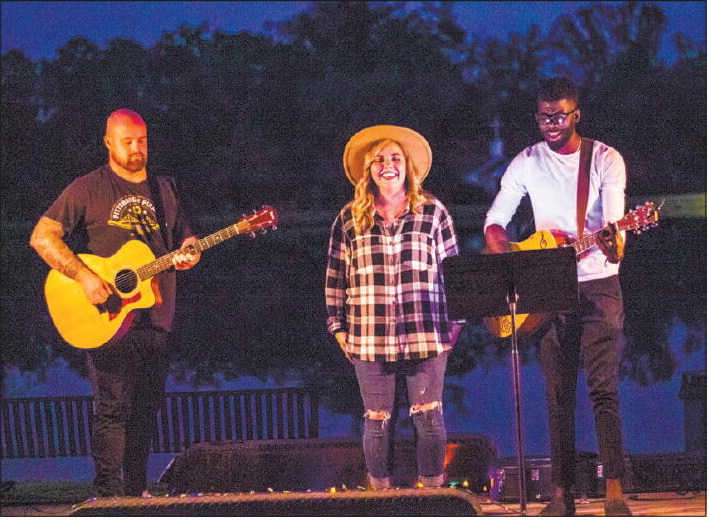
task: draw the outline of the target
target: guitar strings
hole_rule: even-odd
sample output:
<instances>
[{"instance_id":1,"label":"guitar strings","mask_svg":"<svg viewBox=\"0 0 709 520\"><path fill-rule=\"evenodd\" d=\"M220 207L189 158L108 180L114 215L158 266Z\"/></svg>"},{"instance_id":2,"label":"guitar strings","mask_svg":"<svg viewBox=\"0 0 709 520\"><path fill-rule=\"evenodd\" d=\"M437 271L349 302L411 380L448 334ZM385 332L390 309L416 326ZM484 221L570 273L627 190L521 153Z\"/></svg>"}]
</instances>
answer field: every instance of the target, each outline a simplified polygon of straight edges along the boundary
<instances>
[{"instance_id":1,"label":"guitar strings","mask_svg":"<svg viewBox=\"0 0 709 520\"><path fill-rule=\"evenodd\" d=\"M115 278L116 286L121 285L135 277L138 280L143 280L160 272L169 267L175 254L186 251L190 249L194 252L200 253L204 250L225 240L241 233L240 227L243 224L240 222L227 227L199 240L187 247L169 253L135 270L124 269L117 274ZM140 222L137 231L140 235L143 235L141 228L151 232L148 219L138 211L133 213ZM263 225L252 226L259 230Z\"/></svg>"}]
</instances>

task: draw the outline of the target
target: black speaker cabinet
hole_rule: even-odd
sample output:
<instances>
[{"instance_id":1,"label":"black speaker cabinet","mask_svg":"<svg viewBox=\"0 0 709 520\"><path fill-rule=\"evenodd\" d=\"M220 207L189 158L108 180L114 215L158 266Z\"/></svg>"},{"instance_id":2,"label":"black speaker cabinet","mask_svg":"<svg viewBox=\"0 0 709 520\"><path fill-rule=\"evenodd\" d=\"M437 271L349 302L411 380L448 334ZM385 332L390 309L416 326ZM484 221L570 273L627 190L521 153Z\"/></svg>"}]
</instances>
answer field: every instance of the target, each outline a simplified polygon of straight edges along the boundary
<instances>
[{"instance_id":1,"label":"black speaker cabinet","mask_svg":"<svg viewBox=\"0 0 709 520\"><path fill-rule=\"evenodd\" d=\"M525 467L525 487L528 501L547 501L551 499L553 488L551 481L551 461L549 457L543 457L527 456ZM519 483L518 479L519 471L518 461L516 457L500 458L492 486L491 494L497 500L503 502L519 502ZM588 452L577 452L575 496L595 497L599 496L599 487L597 475L597 454Z\"/></svg>"},{"instance_id":2,"label":"black speaker cabinet","mask_svg":"<svg viewBox=\"0 0 709 520\"><path fill-rule=\"evenodd\" d=\"M269 490L280 491L321 491L332 487L354 489L365 486L367 472L360 438L351 438L237 441L214 442L197 444L175 457L160 477L160 482L168 484L171 493L260 492ZM479 491L489 484L489 478L497 456L497 448L487 436L467 434L449 437L446 461L446 471L449 481L468 482L469 489ZM394 443L393 484L398 487L412 487L417 477L415 444L413 439L401 439Z\"/></svg>"},{"instance_id":3,"label":"black speaker cabinet","mask_svg":"<svg viewBox=\"0 0 709 520\"><path fill-rule=\"evenodd\" d=\"M474 495L470 491L450 488L435 489L415 489L372 491L315 492L232 494L144 498L104 498L85 503L75 508L69 516L142 516L172 516L176 517L193 516L316 516L329 517L352 516L481 516L482 512Z\"/></svg>"},{"instance_id":4,"label":"black speaker cabinet","mask_svg":"<svg viewBox=\"0 0 709 520\"><path fill-rule=\"evenodd\" d=\"M625 473L622 479L624 493L646 493L669 492L681 493L706 491L707 472L706 451L656 454L635 454L624 457ZM587 452L579 452L577 456L575 496L592 498L605 496L605 479L603 466L596 454ZM546 501L550 499L552 491L551 476L551 463L549 457L526 457L526 481L527 501ZM518 501L518 468L516 458L500 459L492 489L492 495L496 500L514 502Z\"/></svg>"},{"instance_id":5,"label":"black speaker cabinet","mask_svg":"<svg viewBox=\"0 0 709 520\"><path fill-rule=\"evenodd\" d=\"M168 484L172 493L218 492L281 491L321 491L333 486L355 488L363 483L366 476L366 469L361 449L355 442L344 440L326 443L321 440L298 440L245 441L230 441L203 443L195 445L173 459L161 476L160 481Z\"/></svg>"},{"instance_id":6,"label":"black speaker cabinet","mask_svg":"<svg viewBox=\"0 0 709 520\"><path fill-rule=\"evenodd\" d=\"M631 493L658 492L673 492L680 493L706 491L707 481L707 463L705 451L655 454L636 454L627 456L625 460L625 475L622 481L624 491ZM602 467L598 471L602 476Z\"/></svg>"}]
</instances>

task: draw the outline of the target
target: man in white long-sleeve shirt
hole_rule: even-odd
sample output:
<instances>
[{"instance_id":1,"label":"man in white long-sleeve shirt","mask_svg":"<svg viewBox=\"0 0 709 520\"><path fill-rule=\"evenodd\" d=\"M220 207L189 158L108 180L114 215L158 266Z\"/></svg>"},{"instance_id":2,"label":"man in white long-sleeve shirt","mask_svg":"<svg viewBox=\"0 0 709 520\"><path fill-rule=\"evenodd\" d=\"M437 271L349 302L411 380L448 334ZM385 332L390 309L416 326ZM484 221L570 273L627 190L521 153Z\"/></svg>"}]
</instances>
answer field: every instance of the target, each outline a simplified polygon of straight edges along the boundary
<instances>
[{"instance_id":1,"label":"man in white long-sleeve shirt","mask_svg":"<svg viewBox=\"0 0 709 520\"><path fill-rule=\"evenodd\" d=\"M540 358L546 384L554 494L541 516L573 516L575 509L573 490L575 479L575 391L580 357L587 374L587 382L593 404L600 454L606 485L606 516L631 516L623 497L621 483L624 467L618 391L618 376L621 353L621 338L624 314L618 272L623 250L623 236L618 234L591 248L578 256L579 306L578 313L554 315L540 342ZM577 90L567 78L552 78L544 82L538 96L535 118L544 140L523 150L513 160L502 178L500 191L487 214L484 237L491 253L509 252L509 240L506 229L524 196L529 195L533 210L536 229L559 230L571 240L577 239L577 189L582 139L577 130L581 115ZM587 209L583 232L584 237L622 218L624 214L626 174L624 160L614 148L595 140L592 146Z\"/></svg>"}]
</instances>

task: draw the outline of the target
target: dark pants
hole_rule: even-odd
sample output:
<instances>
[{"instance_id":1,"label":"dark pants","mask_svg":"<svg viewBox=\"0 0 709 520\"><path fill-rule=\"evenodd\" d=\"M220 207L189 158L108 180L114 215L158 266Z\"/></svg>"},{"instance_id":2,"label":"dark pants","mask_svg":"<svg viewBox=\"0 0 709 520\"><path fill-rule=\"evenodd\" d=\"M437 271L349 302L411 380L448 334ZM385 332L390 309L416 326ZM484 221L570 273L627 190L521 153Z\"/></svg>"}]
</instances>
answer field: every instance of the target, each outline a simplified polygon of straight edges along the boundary
<instances>
[{"instance_id":1,"label":"dark pants","mask_svg":"<svg viewBox=\"0 0 709 520\"><path fill-rule=\"evenodd\" d=\"M556 315L540 343L541 364L546 382L546 395L549 417L552 470L552 484L562 487L571 487L575 482L575 466L576 462L575 435L576 384L580 357L587 376L587 385L593 406L596 430L604 476L611 479L622 478L624 468L618 385L621 350L621 337L624 317L620 284L617 275L606 278L579 283L580 310L578 315L561 314Z\"/></svg>"},{"instance_id":2,"label":"dark pants","mask_svg":"<svg viewBox=\"0 0 709 520\"><path fill-rule=\"evenodd\" d=\"M95 465L95 484L99 496L139 496L147 487L147 465L150 443L154 432L156 412L160 407L164 398L164 389L169 367L168 336L166 332L153 329L132 329L114 345L88 353L88 369L94 395L94 415L92 433L92 454Z\"/></svg>"},{"instance_id":3,"label":"dark pants","mask_svg":"<svg viewBox=\"0 0 709 520\"><path fill-rule=\"evenodd\" d=\"M354 360L355 368L365 409L365 418L363 440L365 459L370 475L378 479L387 478L391 476L390 451L390 434L389 421L394 407L396 380L397 373L405 376L408 396L411 407L410 413L416 431L419 478L424 482L430 479L433 485L441 485L443 481L444 467L447 439L442 408L442 395L448 352L444 352L440 355L422 360L393 362L373 362ZM385 412L388 418L383 420L369 418L370 412ZM414 405L436 403L430 410L415 410Z\"/></svg>"}]
</instances>

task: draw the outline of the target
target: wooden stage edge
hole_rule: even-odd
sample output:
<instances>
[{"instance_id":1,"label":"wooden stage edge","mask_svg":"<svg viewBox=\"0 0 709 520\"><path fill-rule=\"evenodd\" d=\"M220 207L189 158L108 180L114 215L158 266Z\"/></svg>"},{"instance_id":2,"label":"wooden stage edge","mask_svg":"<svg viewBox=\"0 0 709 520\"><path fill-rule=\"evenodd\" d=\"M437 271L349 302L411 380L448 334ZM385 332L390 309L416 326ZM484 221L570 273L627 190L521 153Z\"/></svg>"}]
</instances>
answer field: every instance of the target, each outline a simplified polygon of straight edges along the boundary
<instances>
[{"instance_id":1,"label":"wooden stage edge","mask_svg":"<svg viewBox=\"0 0 709 520\"><path fill-rule=\"evenodd\" d=\"M627 502L634 516L657 517L707 517L706 496L706 491L695 493L680 494L672 492L631 494L626 495ZM41 505L24 505L2 506L0 516L7 517L40 516L69 516L80 504L45 504ZM483 516L502 517L510 517L521 516L519 510L519 504L512 502L496 502L487 495L483 494L476 495ZM603 516L603 498L595 498L583 501L576 500L576 516L583 517ZM545 502L527 502L527 516L536 516L544 506ZM150 504L151 498L134 500L144 501L146 506ZM417 514L413 511L412 516Z\"/></svg>"}]
</instances>

